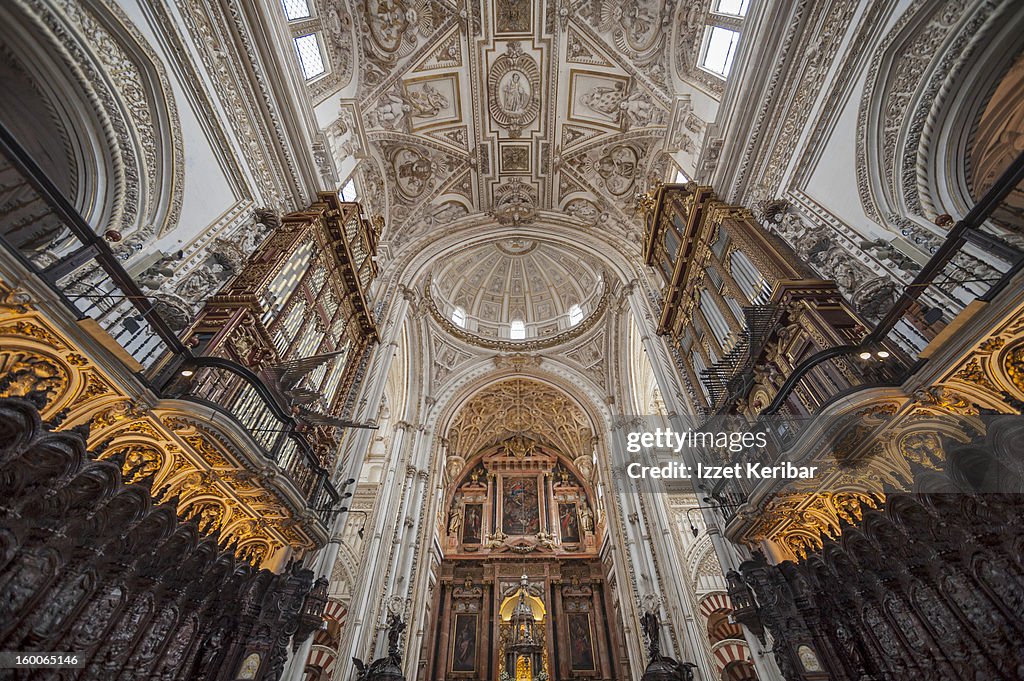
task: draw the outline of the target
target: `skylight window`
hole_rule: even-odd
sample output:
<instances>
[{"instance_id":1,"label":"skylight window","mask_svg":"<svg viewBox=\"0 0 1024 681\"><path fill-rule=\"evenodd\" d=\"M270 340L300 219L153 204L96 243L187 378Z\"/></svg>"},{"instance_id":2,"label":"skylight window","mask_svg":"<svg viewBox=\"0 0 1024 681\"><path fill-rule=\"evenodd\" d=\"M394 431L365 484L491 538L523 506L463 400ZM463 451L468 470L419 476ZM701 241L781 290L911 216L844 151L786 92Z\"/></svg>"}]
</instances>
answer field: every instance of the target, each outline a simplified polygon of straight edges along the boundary
<instances>
[{"instance_id":1,"label":"skylight window","mask_svg":"<svg viewBox=\"0 0 1024 681\"><path fill-rule=\"evenodd\" d=\"M305 79L309 80L321 75L326 71L325 65L317 34L309 34L302 36L296 37L295 42L296 48Z\"/></svg>"},{"instance_id":2,"label":"skylight window","mask_svg":"<svg viewBox=\"0 0 1024 681\"><path fill-rule=\"evenodd\" d=\"M748 10L749 0L718 0L715 6L714 11L718 13L741 17L745 16Z\"/></svg>"},{"instance_id":3,"label":"skylight window","mask_svg":"<svg viewBox=\"0 0 1024 681\"><path fill-rule=\"evenodd\" d=\"M344 202L353 202L357 201L358 194L357 193L354 179L349 179L341 190L341 197Z\"/></svg>"},{"instance_id":4,"label":"skylight window","mask_svg":"<svg viewBox=\"0 0 1024 681\"><path fill-rule=\"evenodd\" d=\"M707 29L705 40L705 46L701 66L706 69L724 78L728 76L731 68L740 36L739 32L717 26L712 26Z\"/></svg>"},{"instance_id":5,"label":"skylight window","mask_svg":"<svg viewBox=\"0 0 1024 681\"><path fill-rule=\"evenodd\" d=\"M524 340L526 337L525 323L521 320L512 320L510 327L510 339L515 340Z\"/></svg>"},{"instance_id":6,"label":"skylight window","mask_svg":"<svg viewBox=\"0 0 1024 681\"><path fill-rule=\"evenodd\" d=\"M308 0L283 0L283 6L286 17L288 21L292 21L309 17L310 11Z\"/></svg>"},{"instance_id":7,"label":"skylight window","mask_svg":"<svg viewBox=\"0 0 1024 681\"><path fill-rule=\"evenodd\" d=\"M463 307L456 307L452 314L452 322L457 326L461 328L465 328L466 324L466 313Z\"/></svg>"},{"instance_id":8,"label":"skylight window","mask_svg":"<svg viewBox=\"0 0 1024 681\"><path fill-rule=\"evenodd\" d=\"M569 310L569 321L571 326L576 326L583 320L584 314L580 305L578 304L573 304Z\"/></svg>"}]
</instances>

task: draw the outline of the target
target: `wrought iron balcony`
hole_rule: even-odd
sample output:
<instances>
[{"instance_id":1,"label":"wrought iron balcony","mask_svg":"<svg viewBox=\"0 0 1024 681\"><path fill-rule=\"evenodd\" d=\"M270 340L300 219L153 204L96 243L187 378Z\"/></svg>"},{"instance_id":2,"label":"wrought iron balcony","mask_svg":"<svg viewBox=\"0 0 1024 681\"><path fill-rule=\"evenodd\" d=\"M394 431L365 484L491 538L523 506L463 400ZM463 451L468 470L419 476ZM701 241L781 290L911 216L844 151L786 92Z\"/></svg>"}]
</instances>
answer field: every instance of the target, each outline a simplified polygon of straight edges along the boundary
<instances>
[{"instance_id":1,"label":"wrought iron balcony","mask_svg":"<svg viewBox=\"0 0 1024 681\"><path fill-rule=\"evenodd\" d=\"M964 218L951 227L945 240L876 326L859 341L823 348L800 362L757 416L757 427L767 431L768 447L743 452L738 459L770 465L790 458L798 439L823 411L836 412L833 406L843 401L854 406L869 391L909 385L956 331L984 304L992 302L1024 268L1024 224L1009 222L1016 214L1006 199L1024 188L1024 153L1010 165L998 181ZM722 504L721 512L727 524L736 518L737 507L753 495L756 486L745 480L721 480L707 491L712 499ZM1022 405L1003 394L1007 409L1019 411ZM860 367L856 375L850 372L851 365ZM808 395L819 397L809 404ZM863 380L848 380L852 374Z\"/></svg>"},{"instance_id":2,"label":"wrought iron balcony","mask_svg":"<svg viewBox=\"0 0 1024 681\"><path fill-rule=\"evenodd\" d=\"M129 405L137 404L140 394L155 396L156 405L191 403L223 416L218 420L233 427L220 428L220 436L231 431L247 442L236 442L237 450L255 454L253 461L243 462L237 477L259 487L268 485L281 495L289 517L316 520L311 535L317 544L325 540L332 509L341 500L327 470L309 442L304 427L279 405L265 383L249 369L228 359L194 355L161 316L159 302L146 295L126 271L107 240L92 229L7 130L0 125L0 237L4 247L8 299L6 307L17 319L18 311L31 311L39 318L50 317L57 335L44 328L35 332L42 342L63 342L59 336L87 341L91 348L109 352L127 369L114 372L124 377L132 373L135 387L122 395ZM126 417L123 413L86 415L77 404L71 409L79 422L109 424ZM19 290L47 291L48 298L58 301L56 307L36 309ZM82 357L81 373L107 376L111 371ZM215 468L210 472L220 485L236 474ZM30 329L35 322L21 322L10 328ZM126 414L135 415L136 406L126 406Z\"/></svg>"}]
</instances>

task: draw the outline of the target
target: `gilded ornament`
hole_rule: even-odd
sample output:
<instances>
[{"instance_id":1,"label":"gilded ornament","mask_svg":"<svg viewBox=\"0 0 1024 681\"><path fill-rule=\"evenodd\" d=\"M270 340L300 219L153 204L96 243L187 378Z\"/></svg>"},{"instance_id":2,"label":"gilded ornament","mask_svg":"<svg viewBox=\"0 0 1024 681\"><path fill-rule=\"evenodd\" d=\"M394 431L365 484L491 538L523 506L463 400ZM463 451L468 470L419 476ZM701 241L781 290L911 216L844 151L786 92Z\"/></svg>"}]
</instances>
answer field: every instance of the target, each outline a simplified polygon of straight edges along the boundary
<instances>
[{"instance_id":1,"label":"gilded ornament","mask_svg":"<svg viewBox=\"0 0 1024 681\"><path fill-rule=\"evenodd\" d=\"M0 327L0 334L30 338L41 341L55 348L60 348L64 347L64 343L48 330L34 323L24 320L20 320L11 325Z\"/></svg>"},{"instance_id":2,"label":"gilded ornament","mask_svg":"<svg viewBox=\"0 0 1024 681\"><path fill-rule=\"evenodd\" d=\"M1003 361L1003 368L1012 383L1019 391L1024 392L1024 345L1019 345L1007 353Z\"/></svg>"},{"instance_id":3,"label":"gilded ornament","mask_svg":"<svg viewBox=\"0 0 1024 681\"><path fill-rule=\"evenodd\" d=\"M987 373L982 367L977 358L972 358L963 368L955 374L955 377L961 380L979 385L996 393L1000 392L992 383ZM1007 370L1009 371L1009 364L1007 364Z\"/></svg>"},{"instance_id":4,"label":"gilded ornament","mask_svg":"<svg viewBox=\"0 0 1024 681\"><path fill-rule=\"evenodd\" d=\"M898 450L908 461L932 470L941 470L941 465L945 458L941 443L937 435L933 433L911 433L898 440Z\"/></svg>"},{"instance_id":5,"label":"gilded ornament","mask_svg":"<svg viewBox=\"0 0 1024 681\"><path fill-rule=\"evenodd\" d=\"M35 392L45 393L51 402L64 392L69 384L69 372L56 361L43 355L30 352L17 352L0 356L0 367L3 375L0 379L0 396L23 396Z\"/></svg>"}]
</instances>

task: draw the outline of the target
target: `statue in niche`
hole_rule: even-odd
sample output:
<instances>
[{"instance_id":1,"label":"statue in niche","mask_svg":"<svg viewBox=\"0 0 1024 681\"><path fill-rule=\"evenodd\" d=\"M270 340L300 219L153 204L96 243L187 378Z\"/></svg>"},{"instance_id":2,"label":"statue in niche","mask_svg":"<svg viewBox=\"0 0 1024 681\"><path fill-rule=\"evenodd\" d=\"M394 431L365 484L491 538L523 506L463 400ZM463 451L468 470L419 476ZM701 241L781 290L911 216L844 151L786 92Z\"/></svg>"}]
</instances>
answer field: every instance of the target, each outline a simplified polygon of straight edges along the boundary
<instances>
[{"instance_id":1,"label":"statue in niche","mask_svg":"<svg viewBox=\"0 0 1024 681\"><path fill-rule=\"evenodd\" d=\"M580 527L581 527L585 534L593 534L594 530L594 522L593 515L588 505L584 502L579 505L578 510Z\"/></svg>"},{"instance_id":2,"label":"statue in niche","mask_svg":"<svg viewBox=\"0 0 1024 681\"><path fill-rule=\"evenodd\" d=\"M450 513L448 525L448 532L450 536L457 538L461 530L463 521L463 517L461 509L457 508Z\"/></svg>"}]
</instances>

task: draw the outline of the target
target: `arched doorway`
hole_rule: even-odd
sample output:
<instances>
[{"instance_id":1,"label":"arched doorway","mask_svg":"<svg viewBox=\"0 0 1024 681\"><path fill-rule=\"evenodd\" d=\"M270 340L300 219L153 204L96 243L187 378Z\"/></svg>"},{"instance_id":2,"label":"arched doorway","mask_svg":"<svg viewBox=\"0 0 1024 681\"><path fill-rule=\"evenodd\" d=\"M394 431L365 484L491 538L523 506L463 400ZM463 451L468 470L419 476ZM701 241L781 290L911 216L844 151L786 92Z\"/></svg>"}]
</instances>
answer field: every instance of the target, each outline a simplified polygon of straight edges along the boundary
<instances>
[{"instance_id":1,"label":"arched doorway","mask_svg":"<svg viewBox=\"0 0 1024 681\"><path fill-rule=\"evenodd\" d=\"M594 449L594 427L575 399L557 388L534 379L516 377L502 380L477 392L459 408L444 433L446 482L437 538L442 552L427 651L431 677L512 680L559 679L580 676L612 677L619 651L621 628L610 624L618 619L608 594L610 565L600 554L606 531L603 495Z\"/></svg>"}]
</instances>

